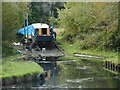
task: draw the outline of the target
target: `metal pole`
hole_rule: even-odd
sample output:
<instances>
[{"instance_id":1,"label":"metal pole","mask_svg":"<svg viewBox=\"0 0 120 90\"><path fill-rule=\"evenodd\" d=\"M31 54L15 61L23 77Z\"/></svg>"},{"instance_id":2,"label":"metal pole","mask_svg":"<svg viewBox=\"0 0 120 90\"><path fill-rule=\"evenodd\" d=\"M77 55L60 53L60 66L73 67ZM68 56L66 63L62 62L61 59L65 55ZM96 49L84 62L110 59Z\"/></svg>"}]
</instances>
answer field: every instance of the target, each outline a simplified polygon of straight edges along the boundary
<instances>
[{"instance_id":1,"label":"metal pole","mask_svg":"<svg viewBox=\"0 0 120 90\"><path fill-rule=\"evenodd\" d=\"M54 29L54 11L52 11L52 26Z\"/></svg>"},{"instance_id":2,"label":"metal pole","mask_svg":"<svg viewBox=\"0 0 120 90\"><path fill-rule=\"evenodd\" d=\"M26 37L26 33L25 22L25 13L23 13L24 19L24 37Z\"/></svg>"},{"instance_id":3,"label":"metal pole","mask_svg":"<svg viewBox=\"0 0 120 90\"><path fill-rule=\"evenodd\" d=\"M27 26L27 39L28 37L28 13L26 13L26 18L27 22L26 20Z\"/></svg>"},{"instance_id":4,"label":"metal pole","mask_svg":"<svg viewBox=\"0 0 120 90\"><path fill-rule=\"evenodd\" d=\"M25 13L24 16L24 32L27 39L28 37L28 13ZM27 26L27 30L26 28Z\"/></svg>"},{"instance_id":5,"label":"metal pole","mask_svg":"<svg viewBox=\"0 0 120 90\"><path fill-rule=\"evenodd\" d=\"M54 30L54 8L55 2L53 2L52 7L52 20L53 18L52 22L53 26L52 24Z\"/></svg>"}]
</instances>

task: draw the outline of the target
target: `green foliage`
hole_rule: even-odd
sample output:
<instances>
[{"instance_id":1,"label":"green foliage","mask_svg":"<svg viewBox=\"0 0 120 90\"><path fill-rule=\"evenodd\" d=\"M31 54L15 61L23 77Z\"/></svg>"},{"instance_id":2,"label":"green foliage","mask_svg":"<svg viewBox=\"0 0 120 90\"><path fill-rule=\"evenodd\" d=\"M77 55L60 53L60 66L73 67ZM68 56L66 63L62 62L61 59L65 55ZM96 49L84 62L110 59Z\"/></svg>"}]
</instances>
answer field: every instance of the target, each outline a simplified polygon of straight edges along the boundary
<instances>
[{"instance_id":1,"label":"green foliage","mask_svg":"<svg viewBox=\"0 0 120 90\"><path fill-rule=\"evenodd\" d=\"M59 34L57 37L57 42L58 40L61 44L61 46L65 53L66 54L65 57L59 58L62 60L80 60L82 58L83 60L84 57L74 57L73 54L75 53L79 53L89 55L98 56L103 57L107 57L103 59L104 58L87 58L87 60L95 62L106 61L110 61L116 64L119 64L118 57L118 52L112 51L107 51L107 52L104 50L100 51L102 50L98 49L100 47L95 48L97 49L93 48L81 49L80 43L81 42L77 41L76 42L72 44L67 41L66 42L61 39L62 37L64 37ZM85 46L84 47L86 46L83 44L81 44Z\"/></svg>"},{"instance_id":2,"label":"green foliage","mask_svg":"<svg viewBox=\"0 0 120 90\"><path fill-rule=\"evenodd\" d=\"M5 57L3 56L8 56L14 54L13 49L13 48L8 45L10 44L4 41L2 44L3 48L2 46L2 56Z\"/></svg>"},{"instance_id":3,"label":"green foliage","mask_svg":"<svg viewBox=\"0 0 120 90\"><path fill-rule=\"evenodd\" d=\"M56 28L59 27L58 23L58 19L54 17L51 17L48 19L50 24L51 25Z\"/></svg>"},{"instance_id":4,"label":"green foliage","mask_svg":"<svg viewBox=\"0 0 120 90\"><path fill-rule=\"evenodd\" d=\"M4 55L8 55L10 53L11 55L12 51L12 48L10 46L12 42L16 41L16 30L22 27L23 25L23 19L24 21L23 13L25 13L28 9L27 7L28 3L24 3L16 2L18 3L12 2L3 2L2 5L2 45L3 49L2 50Z\"/></svg>"},{"instance_id":5,"label":"green foliage","mask_svg":"<svg viewBox=\"0 0 120 90\"><path fill-rule=\"evenodd\" d=\"M63 36L67 38L64 39L69 40L68 37L69 36L71 36L72 41L76 41L76 38L80 43L80 48L86 49L95 47L101 49L113 49L117 50L117 49L119 45L120 31L118 29L118 3L94 3L87 2L82 3L82 2L77 3L69 2L64 5L66 9L58 10L59 14L59 23L61 27L65 29L64 34Z\"/></svg>"},{"instance_id":6,"label":"green foliage","mask_svg":"<svg viewBox=\"0 0 120 90\"><path fill-rule=\"evenodd\" d=\"M31 13L29 15L29 21L30 23L34 23L37 22L35 23L42 22L48 22L48 19L50 7L49 9L48 6L49 4L48 3L40 2L32 2L30 3L30 7ZM46 8L45 9L45 7L46 7Z\"/></svg>"},{"instance_id":7,"label":"green foliage","mask_svg":"<svg viewBox=\"0 0 120 90\"><path fill-rule=\"evenodd\" d=\"M42 22L43 23L51 24L52 26L51 20L52 16L53 18L57 18L58 17L57 8L61 9L62 7L63 9L63 3L57 2L31 2L30 5L30 11L31 11L29 15L29 22L32 23L36 23L34 22L38 23ZM50 22L49 20L50 18Z\"/></svg>"},{"instance_id":8,"label":"green foliage","mask_svg":"<svg viewBox=\"0 0 120 90\"><path fill-rule=\"evenodd\" d=\"M25 3L15 3L9 2L11 3L6 2L8 3L3 2L2 5L2 28L3 32L2 30L3 36L2 37L3 41L6 40L10 42L15 39L15 36L16 30L23 26L23 17L24 19L23 15L24 11L25 13L25 9L27 9L27 7Z\"/></svg>"}]
</instances>

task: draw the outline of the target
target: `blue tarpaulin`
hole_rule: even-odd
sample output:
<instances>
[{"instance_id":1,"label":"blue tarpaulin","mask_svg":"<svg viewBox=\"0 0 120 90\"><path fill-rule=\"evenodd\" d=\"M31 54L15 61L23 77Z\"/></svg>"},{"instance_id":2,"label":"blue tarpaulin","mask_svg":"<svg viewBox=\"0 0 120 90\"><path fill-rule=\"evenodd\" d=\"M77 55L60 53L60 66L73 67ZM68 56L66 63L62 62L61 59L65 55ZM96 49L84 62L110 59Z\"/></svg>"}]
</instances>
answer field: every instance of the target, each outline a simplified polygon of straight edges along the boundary
<instances>
[{"instance_id":1,"label":"blue tarpaulin","mask_svg":"<svg viewBox=\"0 0 120 90\"><path fill-rule=\"evenodd\" d=\"M35 27L34 29L33 25L28 25L28 28L27 26L18 30L17 29L17 33L25 35L28 35L26 34L30 35L35 33Z\"/></svg>"}]
</instances>

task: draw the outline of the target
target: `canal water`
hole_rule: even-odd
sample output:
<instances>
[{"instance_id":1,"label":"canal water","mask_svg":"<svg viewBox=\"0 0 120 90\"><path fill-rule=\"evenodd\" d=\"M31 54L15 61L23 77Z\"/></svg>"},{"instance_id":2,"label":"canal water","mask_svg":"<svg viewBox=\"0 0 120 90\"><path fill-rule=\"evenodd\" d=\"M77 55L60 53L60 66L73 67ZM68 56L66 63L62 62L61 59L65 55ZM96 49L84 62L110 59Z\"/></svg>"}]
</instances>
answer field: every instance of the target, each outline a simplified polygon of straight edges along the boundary
<instances>
[{"instance_id":1,"label":"canal water","mask_svg":"<svg viewBox=\"0 0 120 90\"><path fill-rule=\"evenodd\" d=\"M71 60L73 61L67 60L69 61L43 61L39 62L39 66L40 64L44 69L46 73L46 75L45 80L35 81L29 82L18 84L7 86L3 87L6 88L18 88L16 89L25 88L30 88L32 90L60 90L58 89L64 90L68 90L74 88L81 90L83 89L81 88L120 88L120 80L118 76L110 73L102 68L101 69L101 65L97 66L95 63L91 63L86 60Z\"/></svg>"}]
</instances>

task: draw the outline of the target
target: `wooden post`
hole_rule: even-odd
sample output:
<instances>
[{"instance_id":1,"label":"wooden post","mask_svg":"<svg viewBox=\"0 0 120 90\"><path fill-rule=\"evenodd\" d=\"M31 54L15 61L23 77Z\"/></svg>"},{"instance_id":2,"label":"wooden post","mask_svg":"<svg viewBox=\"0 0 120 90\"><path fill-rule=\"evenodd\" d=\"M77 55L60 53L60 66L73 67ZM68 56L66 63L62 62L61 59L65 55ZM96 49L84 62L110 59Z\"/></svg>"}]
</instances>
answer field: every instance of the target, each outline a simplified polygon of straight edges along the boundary
<instances>
[{"instance_id":1,"label":"wooden post","mask_svg":"<svg viewBox=\"0 0 120 90\"><path fill-rule=\"evenodd\" d=\"M105 67L108 68L108 61L105 61Z\"/></svg>"},{"instance_id":2,"label":"wooden post","mask_svg":"<svg viewBox=\"0 0 120 90\"><path fill-rule=\"evenodd\" d=\"M120 64L118 64L118 72L120 72Z\"/></svg>"},{"instance_id":3,"label":"wooden post","mask_svg":"<svg viewBox=\"0 0 120 90\"><path fill-rule=\"evenodd\" d=\"M113 65L112 66L112 70L115 71L115 65L116 64L112 63Z\"/></svg>"},{"instance_id":4,"label":"wooden post","mask_svg":"<svg viewBox=\"0 0 120 90\"><path fill-rule=\"evenodd\" d=\"M115 71L118 71L118 65L115 66Z\"/></svg>"},{"instance_id":5,"label":"wooden post","mask_svg":"<svg viewBox=\"0 0 120 90\"><path fill-rule=\"evenodd\" d=\"M108 60L108 69L110 69L110 62Z\"/></svg>"},{"instance_id":6,"label":"wooden post","mask_svg":"<svg viewBox=\"0 0 120 90\"><path fill-rule=\"evenodd\" d=\"M112 63L110 61L110 70L112 70Z\"/></svg>"}]
</instances>

